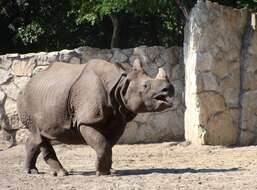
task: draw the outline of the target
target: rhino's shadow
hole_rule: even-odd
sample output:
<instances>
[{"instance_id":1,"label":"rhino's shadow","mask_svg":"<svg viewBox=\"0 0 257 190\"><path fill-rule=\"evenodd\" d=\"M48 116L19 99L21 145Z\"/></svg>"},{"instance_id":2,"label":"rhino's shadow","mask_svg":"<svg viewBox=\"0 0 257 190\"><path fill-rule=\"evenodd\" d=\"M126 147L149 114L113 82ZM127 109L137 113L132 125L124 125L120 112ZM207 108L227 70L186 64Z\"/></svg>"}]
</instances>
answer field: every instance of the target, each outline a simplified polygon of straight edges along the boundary
<instances>
[{"instance_id":1,"label":"rhino's shadow","mask_svg":"<svg viewBox=\"0 0 257 190\"><path fill-rule=\"evenodd\" d=\"M69 175L80 175L87 176L96 175L96 172L94 171L73 171L71 172L70 170Z\"/></svg>"},{"instance_id":2,"label":"rhino's shadow","mask_svg":"<svg viewBox=\"0 0 257 190\"><path fill-rule=\"evenodd\" d=\"M121 176L140 175L144 175L156 173L163 174L175 174L194 173L211 173L228 172L234 172L239 171L239 168L229 168L225 169L211 168L198 169L188 168L176 169L158 168L151 169L153 168L149 169L141 169L123 170L117 170L117 171L116 175ZM86 176L91 175L95 175L95 172L93 171L84 172L80 171L75 171L70 175L84 175Z\"/></svg>"},{"instance_id":3,"label":"rhino's shadow","mask_svg":"<svg viewBox=\"0 0 257 190\"><path fill-rule=\"evenodd\" d=\"M219 169L210 168L206 169L197 169L189 168L175 169L159 168L155 168L153 169L142 169L128 170L124 170L118 171L118 174L121 175L125 176L132 175L143 175L156 173L163 174L176 174L193 173L210 173L225 172L229 172L236 171L240 170L237 168Z\"/></svg>"}]
</instances>

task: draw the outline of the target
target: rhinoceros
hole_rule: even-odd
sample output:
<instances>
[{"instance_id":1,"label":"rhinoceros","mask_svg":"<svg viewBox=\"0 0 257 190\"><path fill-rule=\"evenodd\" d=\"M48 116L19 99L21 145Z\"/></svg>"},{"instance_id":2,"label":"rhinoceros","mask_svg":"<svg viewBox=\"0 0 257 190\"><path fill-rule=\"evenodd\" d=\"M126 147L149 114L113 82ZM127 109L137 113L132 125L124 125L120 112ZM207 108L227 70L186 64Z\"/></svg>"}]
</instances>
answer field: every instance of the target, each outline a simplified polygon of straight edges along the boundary
<instances>
[{"instance_id":1,"label":"rhinoceros","mask_svg":"<svg viewBox=\"0 0 257 190\"><path fill-rule=\"evenodd\" d=\"M32 77L23 90L19 93L17 103L18 111L20 120L31 133L25 144L26 153L25 166L25 170L28 174L33 173L38 173L36 166L36 161L38 156L41 152L45 161L49 166L54 176L59 175L68 175L68 173L63 167L57 157L52 145L52 141L57 141L67 144L86 144L92 147L96 153L96 175L109 175L112 171L112 148L117 142L123 133L126 123L130 121L139 113L161 111L172 106L172 101L174 94L174 87L168 80L166 74L163 69L160 69L158 75L154 78L148 77L141 67L140 60L136 59L131 70L127 73L121 66L99 59L94 59L85 64L77 65L73 65L59 62L51 65L45 70Z\"/></svg>"}]
</instances>

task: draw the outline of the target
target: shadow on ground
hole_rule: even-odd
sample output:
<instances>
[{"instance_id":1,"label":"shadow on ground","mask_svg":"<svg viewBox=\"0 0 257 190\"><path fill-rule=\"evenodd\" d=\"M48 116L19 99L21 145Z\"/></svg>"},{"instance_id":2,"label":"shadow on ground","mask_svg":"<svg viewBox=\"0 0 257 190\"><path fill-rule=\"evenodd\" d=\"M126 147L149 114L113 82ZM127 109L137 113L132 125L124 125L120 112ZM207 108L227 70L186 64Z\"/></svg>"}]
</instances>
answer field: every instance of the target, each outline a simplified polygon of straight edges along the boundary
<instances>
[{"instance_id":1,"label":"shadow on ground","mask_svg":"<svg viewBox=\"0 0 257 190\"><path fill-rule=\"evenodd\" d=\"M238 168L220 169L215 169L211 168L205 169L194 169L190 168L174 169L156 168L152 169L146 169L128 170L124 170L118 171L118 174L121 175L143 175L155 173L166 174L175 174L192 173L209 173L226 172L230 172L239 171L239 169Z\"/></svg>"},{"instance_id":2,"label":"shadow on ground","mask_svg":"<svg viewBox=\"0 0 257 190\"><path fill-rule=\"evenodd\" d=\"M116 175L121 176L140 175L144 175L156 173L163 174L176 174L193 173L209 173L228 172L234 172L239 171L239 168L218 169L211 168L201 169L186 168L178 169L176 169L158 168L153 168L155 169L144 169L126 170L118 170L116 173ZM82 171L73 171L69 173L71 174L69 175L83 175L87 176L91 175L95 175L95 172L93 171L84 172Z\"/></svg>"}]
</instances>

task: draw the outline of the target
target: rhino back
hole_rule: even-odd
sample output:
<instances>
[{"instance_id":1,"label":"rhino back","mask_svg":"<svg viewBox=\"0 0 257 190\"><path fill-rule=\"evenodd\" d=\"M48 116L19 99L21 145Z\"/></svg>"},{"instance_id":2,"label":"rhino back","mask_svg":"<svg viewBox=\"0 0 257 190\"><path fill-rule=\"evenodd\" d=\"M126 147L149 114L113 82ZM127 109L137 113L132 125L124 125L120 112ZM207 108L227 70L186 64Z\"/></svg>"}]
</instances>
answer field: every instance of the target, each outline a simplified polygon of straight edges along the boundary
<instances>
[{"instance_id":1,"label":"rhino back","mask_svg":"<svg viewBox=\"0 0 257 190\"><path fill-rule=\"evenodd\" d=\"M18 110L22 123L26 125L29 125L28 121L36 125L41 130L45 131L51 135L58 133L60 126L64 125L68 119L67 105L69 93L71 87L80 75L83 70L84 65L71 65L63 63L57 63L52 65L46 70L33 77L28 83L24 89L20 94L18 98Z\"/></svg>"},{"instance_id":2,"label":"rhino back","mask_svg":"<svg viewBox=\"0 0 257 190\"><path fill-rule=\"evenodd\" d=\"M99 59L91 59L87 64L87 65L86 69L89 71L94 71L94 72L101 80L105 88L109 93L111 90L115 85L123 73L125 73L125 71L116 64L112 63Z\"/></svg>"}]
</instances>

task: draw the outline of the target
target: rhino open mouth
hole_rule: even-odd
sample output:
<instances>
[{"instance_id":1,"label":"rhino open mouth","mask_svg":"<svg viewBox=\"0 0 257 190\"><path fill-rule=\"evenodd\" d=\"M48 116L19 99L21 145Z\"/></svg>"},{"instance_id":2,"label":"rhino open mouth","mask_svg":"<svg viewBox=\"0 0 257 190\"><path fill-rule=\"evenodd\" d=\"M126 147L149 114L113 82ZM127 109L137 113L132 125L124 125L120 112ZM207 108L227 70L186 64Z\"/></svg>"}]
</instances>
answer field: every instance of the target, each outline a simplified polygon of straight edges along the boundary
<instances>
[{"instance_id":1,"label":"rhino open mouth","mask_svg":"<svg viewBox=\"0 0 257 190\"><path fill-rule=\"evenodd\" d=\"M159 93L154 95L153 98L154 99L162 102L163 103L167 104L168 105L172 106L172 101L171 103L172 99L173 98L169 97L168 92L161 92Z\"/></svg>"},{"instance_id":2,"label":"rhino open mouth","mask_svg":"<svg viewBox=\"0 0 257 190\"><path fill-rule=\"evenodd\" d=\"M164 101L166 101L166 98L167 96L163 94L159 94L161 95L156 95L154 98L154 99Z\"/></svg>"}]
</instances>

